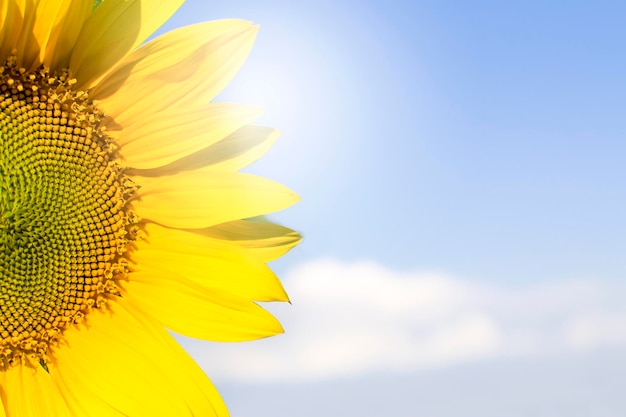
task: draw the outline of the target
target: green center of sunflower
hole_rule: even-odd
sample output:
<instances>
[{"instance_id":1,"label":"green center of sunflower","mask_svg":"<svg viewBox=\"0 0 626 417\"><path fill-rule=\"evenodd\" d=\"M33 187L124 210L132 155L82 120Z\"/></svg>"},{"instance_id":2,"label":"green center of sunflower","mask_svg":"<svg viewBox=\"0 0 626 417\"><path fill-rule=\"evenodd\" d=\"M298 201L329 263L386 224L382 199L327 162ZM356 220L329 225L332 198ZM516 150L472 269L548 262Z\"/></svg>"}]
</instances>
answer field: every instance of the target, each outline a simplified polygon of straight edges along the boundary
<instances>
[{"instance_id":1,"label":"green center of sunflower","mask_svg":"<svg viewBox=\"0 0 626 417\"><path fill-rule=\"evenodd\" d=\"M134 216L126 203L135 188L116 162L114 147L102 126L103 114L90 101L86 92L70 89L74 82L66 73L52 74L42 68L30 72L16 67L14 58L10 58L0 69L0 360L4 366L29 357L45 363L49 344L58 339L66 327L81 320L90 308L98 308L109 296L119 294L115 282L126 273L124 253L133 234Z\"/></svg>"}]
</instances>

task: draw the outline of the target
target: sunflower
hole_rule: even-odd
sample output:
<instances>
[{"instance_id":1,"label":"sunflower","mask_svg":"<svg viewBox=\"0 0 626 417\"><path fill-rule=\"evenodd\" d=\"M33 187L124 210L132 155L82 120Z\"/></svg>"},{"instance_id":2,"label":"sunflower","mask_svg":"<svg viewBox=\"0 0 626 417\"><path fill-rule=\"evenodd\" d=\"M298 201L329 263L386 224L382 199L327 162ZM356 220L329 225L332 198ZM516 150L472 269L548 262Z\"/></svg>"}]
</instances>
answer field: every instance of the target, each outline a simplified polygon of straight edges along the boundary
<instances>
[{"instance_id":1,"label":"sunflower","mask_svg":"<svg viewBox=\"0 0 626 417\"><path fill-rule=\"evenodd\" d=\"M259 114L258 108L212 101L244 62L258 29L246 21L223 20L182 27L144 44L145 40L178 9L184 0L71 0L0 0L0 229L0 416L20 417L71 416L226 416L227 410L210 381L170 335L170 331L194 338L219 341L245 341L283 332L277 320L255 302L288 301L286 292L266 264L298 244L298 233L255 217L291 206L299 198L280 184L238 171L265 152L278 135L274 129L250 124Z\"/></svg>"}]
</instances>

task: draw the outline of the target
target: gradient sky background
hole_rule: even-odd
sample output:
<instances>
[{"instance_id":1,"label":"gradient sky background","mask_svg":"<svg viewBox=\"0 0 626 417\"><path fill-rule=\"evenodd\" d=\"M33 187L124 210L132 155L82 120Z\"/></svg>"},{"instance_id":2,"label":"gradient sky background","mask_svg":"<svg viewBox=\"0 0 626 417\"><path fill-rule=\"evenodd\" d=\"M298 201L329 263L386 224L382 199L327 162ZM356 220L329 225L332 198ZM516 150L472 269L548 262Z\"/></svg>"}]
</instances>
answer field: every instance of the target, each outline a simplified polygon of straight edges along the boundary
<instances>
[{"instance_id":1,"label":"gradient sky background","mask_svg":"<svg viewBox=\"0 0 626 417\"><path fill-rule=\"evenodd\" d=\"M625 153L626 55L624 51L626 3L615 1L328 1L315 2L231 0L227 2L188 1L161 32L200 21L237 17L260 23L261 29L249 61L219 99L259 105L267 109L260 122L284 131L275 148L248 170L287 184L304 198L297 206L269 217L304 233L304 243L272 266L282 277L294 305L269 306L285 323L286 335L253 343L220 345L186 340L184 345L213 379L236 417L365 417L568 416L616 417L626 415L626 286L623 278L626 267L626 174Z\"/></svg>"}]
</instances>

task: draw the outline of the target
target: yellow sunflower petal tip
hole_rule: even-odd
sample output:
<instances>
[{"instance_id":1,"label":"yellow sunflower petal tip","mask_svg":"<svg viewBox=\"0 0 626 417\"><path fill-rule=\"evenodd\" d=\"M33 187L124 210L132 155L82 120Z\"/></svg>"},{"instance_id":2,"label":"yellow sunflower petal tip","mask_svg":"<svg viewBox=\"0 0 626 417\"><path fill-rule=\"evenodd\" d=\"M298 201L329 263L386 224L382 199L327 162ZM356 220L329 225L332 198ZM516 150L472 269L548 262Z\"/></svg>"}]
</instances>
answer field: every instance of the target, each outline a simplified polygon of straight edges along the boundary
<instances>
[{"instance_id":1,"label":"yellow sunflower petal tip","mask_svg":"<svg viewBox=\"0 0 626 417\"><path fill-rule=\"evenodd\" d=\"M0 38L0 362L1 416L22 417L53 415L104 415L113 410L125 416L227 416L226 408L211 383L169 335L169 330L209 340L250 340L284 332L281 324L256 302L261 301L290 301L282 286L266 263L290 250L301 239L297 233L275 224L243 220L286 208L301 198L278 183L236 171L259 157L276 138L279 131L249 124L260 112L250 107L211 102L245 60L260 26L243 20L229 19L179 29L141 46L142 42L175 12L183 1L106 0L95 6L92 0L18 2L10 0L0 8L4 22Z\"/></svg>"}]
</instances>

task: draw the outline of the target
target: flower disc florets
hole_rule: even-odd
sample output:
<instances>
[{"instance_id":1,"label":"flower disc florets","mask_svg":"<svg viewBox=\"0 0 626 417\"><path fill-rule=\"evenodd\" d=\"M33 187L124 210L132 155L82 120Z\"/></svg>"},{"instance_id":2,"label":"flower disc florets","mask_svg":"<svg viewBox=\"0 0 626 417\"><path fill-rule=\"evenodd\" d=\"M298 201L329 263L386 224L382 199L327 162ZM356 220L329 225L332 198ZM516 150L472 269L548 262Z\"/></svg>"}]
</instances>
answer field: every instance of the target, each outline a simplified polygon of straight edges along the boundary
<instances>
[{"instance_id":1,"label":"flower disc florets","mask_svg":"<svg viewBox=\"0 0 626 417\"><path fill-rule=\"evenodd\" d=\"M6 366L19 360L32 359L45 363L49 344L59 338L64 328L81 320L91 307L99 307L108 296L117 294L116 281L126 273L123 255L133 235L134 216L126 204L135 187L117 163L114 146L102 126L103 114L89 99L88 92L72 90L73 81L66 73L50 74L43 66L31 72L16 66L13 56L0 69L0 365Z\"/></svg>"}]
</instances>

